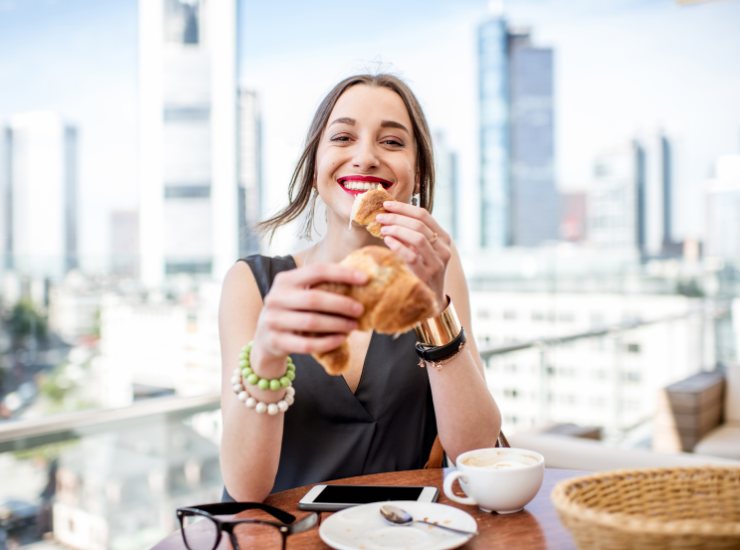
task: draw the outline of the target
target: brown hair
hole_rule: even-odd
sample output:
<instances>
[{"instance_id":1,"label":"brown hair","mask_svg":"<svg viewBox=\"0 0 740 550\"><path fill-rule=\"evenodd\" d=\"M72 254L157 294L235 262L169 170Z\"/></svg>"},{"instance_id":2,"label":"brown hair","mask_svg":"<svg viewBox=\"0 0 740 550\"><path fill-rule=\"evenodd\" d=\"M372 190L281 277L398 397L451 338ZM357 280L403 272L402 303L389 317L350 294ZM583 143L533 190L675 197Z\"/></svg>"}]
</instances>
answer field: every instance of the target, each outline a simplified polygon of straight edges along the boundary
<instances>
[{"instance_id":1,"label":"brown hair","mask_svg":"<svg viewBox=\"0 0 740 550\"><path fill-rule=\"evenodd\" d=\"M338 83L325 97L317 109L309 128L304 148L290 181L288 192L289 204L277 214L257 224L257 229L262 232L268 232L272 236L279 227L296 219L310 205L310 212L305 223L303 235L310 238L317 193L312 193L314 173L316 168L316 156L321 136L333 109L340 96L349 88L359 84L388 88L400 96L410 116L413 134L417 147L416 167L418 171L420 195L420 206L432 212L435 176L433 152L430 132L424 114L418 101L409 87L400 78L387 74L375 75L363 74L349 77Z\"/></svg>"}]
</instances>

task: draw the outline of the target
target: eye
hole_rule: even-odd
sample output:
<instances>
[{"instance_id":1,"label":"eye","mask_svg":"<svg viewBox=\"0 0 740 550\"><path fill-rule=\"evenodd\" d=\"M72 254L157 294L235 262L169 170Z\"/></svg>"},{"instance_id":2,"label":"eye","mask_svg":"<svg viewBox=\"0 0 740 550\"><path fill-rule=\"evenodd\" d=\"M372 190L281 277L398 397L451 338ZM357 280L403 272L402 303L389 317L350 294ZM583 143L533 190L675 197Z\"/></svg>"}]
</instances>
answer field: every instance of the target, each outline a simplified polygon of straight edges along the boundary
<instances>
[{"instance_id":1,"label":"eye","mask_svg":"<svg viewBox=\"0 0 740 550\"><path fill-rule=\"evenodd\" d=\"M331 142L340 142L338 143L346 142L350 141L350 136L349 136L345 134L336 134L338 135L331 136L330 139Z\"/></svg>"},{"instance_id":2,"label":"eye","mask_svg":"<svg viewBox=\"0 0 740 550\"><path fill-rule=\"evenodd\" d=\"M382 144L388 145L392 147L398 147L396 148L404 147L404 143L401 141L395 138L386 138L381 141Z\"/></svg>"}]
</instances>

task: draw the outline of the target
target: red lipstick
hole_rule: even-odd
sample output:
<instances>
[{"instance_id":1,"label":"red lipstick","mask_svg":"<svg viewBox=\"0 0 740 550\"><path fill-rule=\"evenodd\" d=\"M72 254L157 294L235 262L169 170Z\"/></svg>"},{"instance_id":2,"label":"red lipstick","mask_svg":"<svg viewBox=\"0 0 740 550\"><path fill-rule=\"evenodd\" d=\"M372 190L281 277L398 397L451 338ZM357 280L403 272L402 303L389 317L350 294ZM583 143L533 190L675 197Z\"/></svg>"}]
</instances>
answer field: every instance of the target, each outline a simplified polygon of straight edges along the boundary
<instances>
[{"instance_id":1,"label":"red lipstick","mask_svg":"<svg viewBox=\"0 0 740 550\"><path fill-rule=\"evenodd\" d=\"M337 182L343 189L347 193L353 195L361 194L370 189L351 189L346 186L352 183L361 183L380 184L385 189L387 189L393 185L393 182L379 177L366 175L348 175L337 178Z\"/></svg>"}]
</instances>

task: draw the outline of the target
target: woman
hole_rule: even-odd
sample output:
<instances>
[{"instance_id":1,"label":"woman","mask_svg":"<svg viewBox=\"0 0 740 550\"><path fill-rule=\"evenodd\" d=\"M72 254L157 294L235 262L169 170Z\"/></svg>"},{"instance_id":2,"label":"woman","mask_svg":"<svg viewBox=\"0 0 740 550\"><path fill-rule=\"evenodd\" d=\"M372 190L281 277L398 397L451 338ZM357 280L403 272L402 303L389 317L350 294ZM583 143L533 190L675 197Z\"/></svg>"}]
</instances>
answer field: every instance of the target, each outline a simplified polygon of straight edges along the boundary
<instances>
[{"instance_id":1,"label":"woman","mask_svg":"<svg viewBox=\"0 0 740 550\"><path fill-rule=\"evenodd\" d=\"M484 381L483 366L470 330L469 298L461 263L449 236L431 216L434 179L432 147L426 120L412 91L397 77L360 75L342 80L323 100L309 129L307 144L290 183L290 205L260 226L273 231L311 208L306 228L310 234L313 208L317 195L327 208L326 236L308 248L290 256L275 258L257 256L235 263L224 280L220 313L220 332L224 383L222 391L223 430L221 463L228 499L262 501L270 492L331 479L375 472L420 468L426 463L436 435L450 459L469 449L493 446L500 431L500 413ZM364 273L337 265L348 253L365 245L382 243L359 225L348 227L354 196L371 185L381 184L395 200L384 203L388 213L379 217L384 245L399 255L409 267L435 293L441 316L457 315L469 336L465 346L462 334L437 335L437 341L425 342L445 366L420 370L414 331L395 337L354 331L363 306L351 298L311 288L321 282L365 284ZM309 354L334 349L348 337L352 355L351 367L341 376L329 377ZM246 357L254 379L277 380L275 391L247 383L233 373L246 342L252 342ZM290 359L295 362L294 387L285 389ZM409 204L418 195L421 206Z\"/></svg>"}]
</instances>

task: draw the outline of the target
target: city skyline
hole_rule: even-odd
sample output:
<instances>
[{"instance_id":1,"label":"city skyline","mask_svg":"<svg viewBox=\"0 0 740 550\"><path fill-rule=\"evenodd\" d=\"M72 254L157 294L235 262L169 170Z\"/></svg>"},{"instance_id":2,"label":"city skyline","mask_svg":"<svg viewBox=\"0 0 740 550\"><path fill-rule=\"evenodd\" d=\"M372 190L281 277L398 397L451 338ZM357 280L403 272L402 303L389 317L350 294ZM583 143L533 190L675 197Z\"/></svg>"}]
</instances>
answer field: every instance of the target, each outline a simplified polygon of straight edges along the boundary
<instances>
[{"instance_id":1,"label":"city skyline","mask_svg":"<svg viewBox=\"0 0 740 550\"><path fill-rule=\"evenodd\" d=\"M585 188L596 151L661 127L676 140L676 195L674 209L677 236L698 236L702 230L701 209L691 209L701 198L701 188L718 156L737 152L740 133L740 107L733 98L740 95L740 77L732 53L740 51L740 38L731 30L740 13L738 2L717 2L682 8L673 3L619 1L597 6L581 1L562 6L540 1L507 2L505 14L513 26L528 26L536 43L555 49L556 182L561 190ZM284 7L242 3L240 11L240 82L260 94L264 129L264 203L269 212L280 205L313 108L333 82L350 72L388 70L406 78L421 98L433 129L446 132L449 148L459 154L461 202L477 201L474 29L488 14L485 2L468 0L451 6L444 2L406 3L388 18L389 1L361 7L327 2L312 10L299 3L292 7L303 16L283 20ZM0 91L0 120L24 111L53 110L80 127L80 194L81 198L80 249L84 265L96 265L108 251L105 235L111 209L137 207L135 123L136 113L136 1L116 0L92 6L79 2L3 2L0 6L0 49L17 52L0 60L0 78L17 84ZM461 228L461 243L471 241L470 229ZM333 21L346 21L343 32Z\"/></svg>"}]
</instances>

